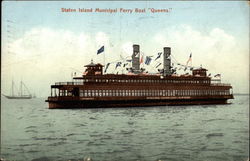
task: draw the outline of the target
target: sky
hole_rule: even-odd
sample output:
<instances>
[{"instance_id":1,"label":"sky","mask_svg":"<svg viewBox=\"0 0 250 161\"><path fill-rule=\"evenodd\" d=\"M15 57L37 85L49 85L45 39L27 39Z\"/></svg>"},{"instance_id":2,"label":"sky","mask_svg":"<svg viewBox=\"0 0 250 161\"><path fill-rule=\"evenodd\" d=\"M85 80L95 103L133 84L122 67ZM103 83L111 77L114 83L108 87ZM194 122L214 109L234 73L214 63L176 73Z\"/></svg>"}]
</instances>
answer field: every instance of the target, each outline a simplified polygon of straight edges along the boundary
<instances>
[{"instance_id":1,"label":"sky","mask_svg":"<svg viewBox=\"0 0 250 161\"><path fill-rule=\"evenodd\" d=\"M192 66L197 67L201 66L207 69L212 75L221 74L222 83L223 82L232 84L234 93L249 93L249 3L245 1L218 1L214 2L210 1L179 1L175 2L169 1L136 1L132 2L120 1L79 1L71 2L63 1L55 2L41 1L37 2L27 1L2 1L1 70L1 90L2 94L10 94L11 84L13 79L18 89L18 83L22 80L33 94L35 94L39 97L47 97L50 93L50 85L60 81L64 82L72 80L72 73L76 73L80 77L85 69L84 65L89 64L92 58L95 63L100 63L116 62L121 59L130 58L133 44L139 44L141 53L145 56L157 56L157 53L163 51L163 47L171 47L172 61L176 66L178 62L185 65L192 52ZM157 72L155 66L163 60L159 59L149 66L141 64L150 72ZM121 73L126 71L121 68L115 69L115 64L113 63L108 70L108 73ZM117 9L117 13L94 12L96 8L103 9ZM101 46L105 46L105 52L98 55L96 53ZM91 9L92 7L93 12L78 12L79 8ZM153 13L151 9L164 9L169 12L159 12ZM62 12L62 8L69 9L76 9L77 12ZM145 9L146 13L135 13L136 8L141 9ZM123 10L132 9L133 13L120 12L121 7ZM184 72L180 70L180 75Z\"/></svg>"}]
</instances>

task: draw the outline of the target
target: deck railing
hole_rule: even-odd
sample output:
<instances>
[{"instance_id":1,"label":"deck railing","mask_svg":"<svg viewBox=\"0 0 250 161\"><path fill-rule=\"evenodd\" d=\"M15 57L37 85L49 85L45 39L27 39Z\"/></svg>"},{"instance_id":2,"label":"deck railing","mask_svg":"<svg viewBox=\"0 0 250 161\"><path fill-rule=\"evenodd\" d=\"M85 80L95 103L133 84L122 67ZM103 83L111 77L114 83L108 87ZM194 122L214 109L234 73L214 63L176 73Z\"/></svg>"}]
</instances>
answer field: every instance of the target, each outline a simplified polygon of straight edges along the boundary
<instances>
[{"instance_id":1,"label":"deck railing","mask_svg":"<svg viewBox=\"0 0 250 161\"><path fill-rule=\"evenodd\" d=\"M84 82L56 82L55 85L84 85ZM211 83L211 86L232 86L228 83Z\"/></svg>"},{"instance_id":2,"label":"deck railing","mask_svg":"<svg viewBox=\"0 0 250 161\"><path fill-rule=\"evenodd\" d=\"M221 98L232 99L233 97L233 95L231 94L228 94L224 95L207 95L193 96L195 95L189 96L159 96L161 95L155 96L79 96L81 97L77 96L50 96L48 97L48 101L57 101L61 100L65 101L84 100L93 100L97 98L107 98L112 99L117 98L126 99L124 98L137 99L151 99L149 98L154 99L198 99L217 98ZM81 98L85 98L86 99L81 99Z\"/></svg>"},{"instance_id":3,"label":"deck railing","mask_svg":"<svg viewBox=\"0 0 250 161\"><path fill-rule=\"evenodd\" d=\"M228 83L211 83L211 86L232 86Z\"/></svg>"},{"instance_id":4,"label":"deck railing","mask_svg":"<svg viewBox=\"0 0 250 161\"><path fill-rule=\"evenodd\" d=\"M82 82L56 82L55 85L84 85L84 83Z\"/></svg>"}]
</instances>

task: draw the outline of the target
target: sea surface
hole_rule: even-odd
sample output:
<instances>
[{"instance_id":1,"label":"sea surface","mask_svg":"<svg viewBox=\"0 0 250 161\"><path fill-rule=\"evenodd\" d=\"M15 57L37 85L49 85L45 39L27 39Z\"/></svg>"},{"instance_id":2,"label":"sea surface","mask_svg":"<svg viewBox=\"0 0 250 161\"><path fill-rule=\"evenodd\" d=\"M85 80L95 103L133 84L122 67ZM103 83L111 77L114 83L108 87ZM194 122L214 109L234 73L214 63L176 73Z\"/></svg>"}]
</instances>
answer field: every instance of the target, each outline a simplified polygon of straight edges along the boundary
<instances>
[{"instance_id":1,"label":"sea surface","mask_svg":"<svg viewBox=\"0 0 250 161\"><path fill-rule=\"evenodd\" d=\"M178 106L145 107L123 108L107 108L85 109L56 109L50 110L45 102L45 98L39 98L28 100L9 100L3 97L1 100L1 158L8 160L27 161L31 160L36 161L55 161L59 160L63 161L74 160L111 161L154 161L158 160L167 161L246 161L249 157L249 95L237 95L230 105L212 105Z\"/></svg>"}]
</instances>

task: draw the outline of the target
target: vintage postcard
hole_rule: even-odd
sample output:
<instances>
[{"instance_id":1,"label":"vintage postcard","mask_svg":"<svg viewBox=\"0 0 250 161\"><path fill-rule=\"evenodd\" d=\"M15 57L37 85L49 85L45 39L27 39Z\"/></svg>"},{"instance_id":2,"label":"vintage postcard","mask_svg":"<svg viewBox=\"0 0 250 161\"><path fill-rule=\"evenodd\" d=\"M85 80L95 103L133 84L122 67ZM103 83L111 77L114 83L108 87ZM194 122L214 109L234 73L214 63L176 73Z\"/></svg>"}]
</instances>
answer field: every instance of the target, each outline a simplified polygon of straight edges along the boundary
<instances>
[{"instance_id":1,"label":"vintage postcard","mask_svg":"<svg viewBox=\"0 0 250 161\"><path fill-rule=\"evenodd\" d=\"M249 160L249 6L249 1L87 1L2 1L1 68L1 161L74 161L196 161L221 161L230 160L245 161Z\"/></svg>"}]
</instances>

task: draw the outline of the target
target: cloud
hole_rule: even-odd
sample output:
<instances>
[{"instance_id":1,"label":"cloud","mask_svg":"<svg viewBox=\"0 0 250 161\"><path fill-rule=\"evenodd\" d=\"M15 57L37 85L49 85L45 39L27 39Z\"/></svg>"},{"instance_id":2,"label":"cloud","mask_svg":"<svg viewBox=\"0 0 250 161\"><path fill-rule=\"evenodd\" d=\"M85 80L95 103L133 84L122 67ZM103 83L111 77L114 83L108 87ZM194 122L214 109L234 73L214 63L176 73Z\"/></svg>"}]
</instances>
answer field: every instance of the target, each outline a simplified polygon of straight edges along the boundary
<instances>
[{"instance_id":1,"label":"cloud","mask_svg":"<svg viewBox=\"0 0 250 161\"><path fill-rule=\"evenodd\" d=\"M207 32L203 32L195 29L188 25L184 25L177 27L173 28L167 31L163 31L155 34L154 40L158 44L172 47L172 54L180 63L185 64L188 59L190 53L192 53L192 61L193 65L199 67L202 63L202 66L206 68L212 73L221 73L222 75L223 81L232 83L236 89L236 91L242 91L247 92L249 79L249 46L246 46L240 43L241 41L235 38L232 34L226 33L226 31L220 28L214 28ZM240 84L236 82L242 82Z\"/></svg>"},{"instance_id":2,"label":"cloud","mask_svg":"<svg viewBox=\"0 0 250 161\"><path fill-rule=\"evenodd\" d=\"M67 30L56 30L49 28L34 28L25 33L22 37L10 43L11 48L8 50L6 46L3 50L2 73L5 77L4 83L4 87L9 87L12 79L19 80L23 79L30 86L32 86L34 91L40 88L40 91L37 92L46 97L51 84L55 81L70 81L71 73L77 71L79 76L84 69L83 66L89 63L92 58L97 61L101 58L94 54L90 53L96 53L98 47L97 45L103 44L105 45L109 43L109 36L102 32L96 33L95 37L86 33L81 33L77 34ZM8 54L7 51L13 52L15 54ZM7 89L2 89L6 92Z\"/></svg>"},{"instance_id":3,"label":"cloud","mask_svg":"<svg viewBox=\"0 0 250 161\"><path fill-rule=\"evenodd\" d=\"M2 85L2 91L6 93L10 88L12 79L17 81L22 79L36 94L45 97L50 93L50 85L57 81L70 81L72 72L76 72L79 77L84 69L84 65L89 63L92 58L96 62L104 63L104 57L106 57L106 63L120 59L120 54L123 57L132 56L132 51L133 39L130 41L120 42L112 45L109 35L105 32L89 33L77 33L67 30L58 30L42 27L44 28L34 28L28 31L20 38L15 40L9 44L11 48L3 47L2 58L2 74L3 78ZM185 64L191 52L193 56L192 61L193 65L198 67L202 64L206 68L213 74L221 73L224 81L232 83L236 90L234 91L242 91L246 92L248 90L249 74L249 47L244 44L226 31L220 28L215 28L208 32L203 32L186 25L176 27L172 27L166 31L155 32L152 39L146 39L141 42L141 50L147 55L155 55L159 52L166 46L170 46L174 57L180 63ZM97 49L103 45L105 46L105 54L96 54ZM8 54L7 51L13 52L15 54Z\"/></svg>"},{"instance_id":4,"label":"cloud","mask_svg":"<svg viewBox=\"0 0 250 161\"><path fill-rule=\"evenodd\" d=\"M125 56L132 56L133 52L133 43L131 42L124 42L126 43L122 44L122 54L123 52Z\"/></svg>"},{"instance_id":5,"label":"cloud","mask_svg":"<svg viewBox=\"0 0 250 161\"><path fill-rule=\"evenodd\" d=\"M95 37L96 41L96 45L97 44L100 46L104 46L102 45L106 46L109 45L109 38L106 33L102 32L98 32Z\"/></svg>"}]
</instances>

